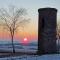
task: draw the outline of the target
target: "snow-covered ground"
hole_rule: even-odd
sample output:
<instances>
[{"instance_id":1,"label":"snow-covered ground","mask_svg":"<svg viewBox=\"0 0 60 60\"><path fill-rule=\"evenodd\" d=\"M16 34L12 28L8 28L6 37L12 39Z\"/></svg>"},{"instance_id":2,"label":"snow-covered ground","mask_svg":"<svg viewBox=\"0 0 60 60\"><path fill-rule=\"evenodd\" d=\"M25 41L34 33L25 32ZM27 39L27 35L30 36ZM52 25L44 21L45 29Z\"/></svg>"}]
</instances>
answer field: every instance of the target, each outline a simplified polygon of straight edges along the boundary
<instances>
[{"instance_id":1,"label":"snow-covered ground","mask_svg":"<svg viewBox=\"0 0 60 60\"><path fill-rule=\"evenodd\" d=\"M60 60L60 54L54 54L52 55L40 55L42 56L34 55L24 55L20 56L8 57L0 58L0 60ZM15 50L16 52L20 51L21 52L34 52L34 54L37 50L37 45L33 45L33 44L28 45L24 46L26 45L17 44L15 46L14 44ZM12 45L11 44L5 45L1 45L0 43L0 50L2 50L6 51L4 50L8 51L12 51Z\"/></svg>"},{"instance_id":2,"label":"snow-covered ground","mask_svg":"<svg viewBox=\"0 0 60 60\"><path fill-rule=\"evenodd\" d=\"M60 54L55 54L51 55L44 55L40 56L34 55L36 56L32 55L26 56L28 55L19 56L15 57L17 56L14 57L10 57L0 58L0 60L60 60Z\"/></svg>"},{"instance_id":3,"label":"snow-covered ground","mask_svg":"<svg viewBox=\"0 0 60 60\"><path fill-rule=\"evenodd\" d=\"M33 43L32 45L32 43L28 45L18 44L16 42L15 46L14 44L15 52L34 52L35 53L36 52L38 47L37 46L37 45ZM11 53L13 49L11 44L0 44L0 51L11 51Z\"/></svg>"}]
</instances>

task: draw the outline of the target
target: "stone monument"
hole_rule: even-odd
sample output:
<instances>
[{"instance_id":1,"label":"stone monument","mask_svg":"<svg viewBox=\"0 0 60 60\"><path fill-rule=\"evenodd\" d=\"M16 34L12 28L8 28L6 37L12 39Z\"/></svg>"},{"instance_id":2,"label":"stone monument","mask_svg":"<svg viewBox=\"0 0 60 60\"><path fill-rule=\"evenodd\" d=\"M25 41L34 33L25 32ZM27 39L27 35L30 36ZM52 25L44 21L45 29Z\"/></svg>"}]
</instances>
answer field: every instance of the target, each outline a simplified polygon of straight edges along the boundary
<instances>
[{"instance_id":1,"label":"stone monument","mask_svg":"<svg viewBox=\"0 0 60 60\"><path fill-rule=\"evenodd\" d=\"M39 16L38 25L38 54L51 54L56 53L56 49L57 51L56 46L56 33L57 19L57 9L53 8L42 8L38 9Z\"/></svg>"}]
</instances>

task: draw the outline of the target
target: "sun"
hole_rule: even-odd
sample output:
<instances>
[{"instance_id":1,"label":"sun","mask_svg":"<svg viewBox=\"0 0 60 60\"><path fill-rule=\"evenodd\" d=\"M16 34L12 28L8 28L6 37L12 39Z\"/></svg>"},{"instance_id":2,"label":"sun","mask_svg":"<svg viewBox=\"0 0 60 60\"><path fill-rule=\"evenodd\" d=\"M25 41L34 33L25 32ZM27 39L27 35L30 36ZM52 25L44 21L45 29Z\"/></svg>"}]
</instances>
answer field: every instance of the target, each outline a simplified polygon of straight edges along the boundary
<instances>
[{"instance_id":1,"label":"sun","mask_svg":"<svg viewBox=\"0 0 60 60\"><path fill-rule=\"evenodd\" d=\"M21 44L25 45L28 45L29 43L28 38L26 37L23 38L23 43Z\"/></svg>"},{"instance_id":2,"label":"sun","mask_svg":"<svg viewBox=\"0 0 60 60\"><path fill-rule=\"evenodd\" d=\"M25 42L28 40L25 36L24 41Z\"/></svg>"}]
</instances>

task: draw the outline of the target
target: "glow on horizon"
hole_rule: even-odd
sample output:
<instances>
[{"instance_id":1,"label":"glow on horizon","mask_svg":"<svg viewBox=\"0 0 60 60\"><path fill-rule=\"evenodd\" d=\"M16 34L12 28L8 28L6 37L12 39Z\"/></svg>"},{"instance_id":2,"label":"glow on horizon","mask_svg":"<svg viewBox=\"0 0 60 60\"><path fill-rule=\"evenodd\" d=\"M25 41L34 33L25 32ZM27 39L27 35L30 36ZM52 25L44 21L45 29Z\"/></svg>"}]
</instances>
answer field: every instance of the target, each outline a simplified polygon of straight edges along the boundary
<instances>
[{"instance_id":1,"label":"glow on horizon","mask_svg":"<svg viewBox=\"0 0 60 60\"><path fill-rule=\"evenodd\" d=\"M26 37L28 38L28 41L36 41L37 39L37 32L35 31L36 32L31 31L27 31L25 28L26 31L21 30L23 31L20 32L19 30L16 34L15 32L14 39L14 40L21 41L19 42L23 42L23 38ZM7 31L1 30L0 33L0 39L11 40L10 33Z\"/></svg>"}]
</instances>

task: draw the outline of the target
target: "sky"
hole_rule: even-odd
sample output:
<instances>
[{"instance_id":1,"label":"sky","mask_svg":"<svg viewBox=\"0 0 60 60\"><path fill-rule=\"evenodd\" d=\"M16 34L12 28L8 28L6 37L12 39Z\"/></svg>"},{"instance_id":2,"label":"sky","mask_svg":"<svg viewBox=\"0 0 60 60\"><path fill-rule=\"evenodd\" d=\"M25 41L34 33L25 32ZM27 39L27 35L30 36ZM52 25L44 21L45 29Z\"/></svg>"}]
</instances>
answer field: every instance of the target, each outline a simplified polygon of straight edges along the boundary
<instances>
[{"instance_id":1,"label":"sky","mask_svg":"<svg viewBox=\"0 0 60 60\"><path fill-rule=\"evenodd\" d=\"M57 21L59 21L60 19L60 0L0 0L0 8L8 8L10 6L14 5L15 7L22 8L26 8L28 13L28 16L31 20L27 27L25 27L24 31L23 29L21 33L20 30L17 34L17 37L19 37L15 40L22 41L23 41L24 37L28 38L28 41L37 41L38 39L38 9L41 8L49 7L56 8L58 10L57 13ZM0 40L2 40L2 35L4 37L3 41L6 37L8 41L9 38L7 36L9 35L5 32L7 31L2 31L0 28ZM22 36L22 40L21 38Z\"/></svg>"}]
</instances>

